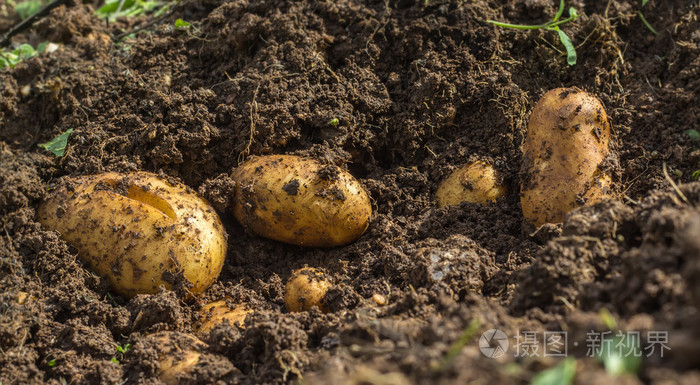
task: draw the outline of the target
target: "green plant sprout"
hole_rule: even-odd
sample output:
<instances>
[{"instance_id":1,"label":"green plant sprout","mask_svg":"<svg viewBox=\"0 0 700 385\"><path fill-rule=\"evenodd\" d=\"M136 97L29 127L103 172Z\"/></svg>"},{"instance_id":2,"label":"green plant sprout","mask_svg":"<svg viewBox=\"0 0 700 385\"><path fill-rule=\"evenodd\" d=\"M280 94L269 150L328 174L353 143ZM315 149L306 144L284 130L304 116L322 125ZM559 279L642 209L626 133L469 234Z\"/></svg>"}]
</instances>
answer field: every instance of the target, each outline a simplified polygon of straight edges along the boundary
<instances>
[{"instance_id":1,"label":"green plant sprout","mask_svg":"<svg viewBox=\"0 0 700 385\"><path fill-rule=\"evenodd\" d=\"M565 0L561 0L560 3L559 8L553 19L546 23L538 25L522 25L505 23L492 20L487 20L487 22L500 27L524 30L532 30L541 29L549 31L554 31L557 33L562 44L565 48L567 53L567 63L571 66L575 65L577 61L577 56L574 45L566 33L559 28L560 25L570 22L579 17L577 11L572 7L569 8L569 17L565 19L559 20L563 13L565 5Z\"/></svg>"},{"instance_id":2,"label":"green plant sprout","mask_svg":"<svg viewBox=\"0 0 700 385\"><path fill-rule=\"evenodd\" d=\"M473 319L462 332L456 341L451 346L441 361L432 366L432 370L435 372L440 372L450 365L459 354L464 346L466 346L478 332L481 328L481 323L479 320Z\"/></svg>"},{"instance_id":3,"label":"green plant sprout","mask_svg":"<svg viewBox=\"0 0 700 385\"><path fill-rule=\"evenodd\" d=\"M130 350L131 346L128 342L127 344L123 345L125 346L117 345L116 348L118 353L125 354Z\"/></svg>"},{"instance_id":4,"label":"green plant sprout","mask_svg":"<svg viewBox=\"0 0 700 385\"><path fill-rule=\"evenodd\" d=\"M651 25L646 19L640 9L637 13L637 15L643 23L654 35L658 35L658 33ZM648 0L642 0L641 3L641 8L642 8L647 4Z\"/></svg>"},{"instance_id":5,"label":"green plant sprout","mask_svg":"<svg viewBox=\"0 0 700 385\"><path fill-rule=\"evenodd\" d=\"M131 349L131 345L128 343L123 346L119 345L116 345L116 349L118 354L123 360L123 358L127 352ZM117 364L120 364L120 362L116 357L112 357L110 362L113 362Z\"/></svg>"},{"instance_id":6,"label":"green plant sprout","mask_svg":"<svg viewBox=\"0 0 700 385\"><path fill-rule=\"evenodd\" d=\"M71 128L61 134L50 140L49 142L38 144L39 147L43 148L52 153L57 157L62 157L65 153L68 138L73 131L73 129Z\"/></svg>"},{"instance_id":7,"label":"green plant sprout","mask_svg":"<svg viewBox=\"0 0 700 385\"><path fill-rule=\"evenodd\" d=\"M95 11L98 17L112 21L113 21L121 17L135 17L150 12L155 12L155 18L165 14L172 4L172 1L142 0L107 0L104 5Z\"/></svg>"},{"instance_id":8,"label":"green plant sprout","mask_svg":"<svg viewBox=\"0 0 700 385\"><path fill-rule=\"evenodd\" d=\"M17 3L14 7L16 12L22 21L26 19L40 10L44 4L44 1L40 0L28 0L21 2Z\"/></svg>"},{"instance_id":9,"label":"green plant sprout","mask_svg":"<svg viewBox=\"0 0 700 385\"><path fill-rule=\"evenodd\" d=\"M180 29L185 29L191 26L191 23L188 22L183 20L183 19L178 18L175 22L174 24L175 28Z\"/></svg>"},{"instance_id":10,"label":"green plant sprout","mask_svg":"<svg viewBox=\"0 0 700 385\"><path fill-rule=\"evenodd\" d=\"M337 127L339 123L339 119L337 118L333 118L329 121L329 125L335 128L336 127Z\"/></svg>"},{"instance_id":11,"label":"green plant sprout","mask_svg":"<svg viewBox=\"0 0 700 385\"><path fill-rule=\"evenodd\" d=\"M607 373L614 377L626 374L636 375L640 368L642 360L640 351L641 347L641 342L636 334L624 333L619 330L613 338L603 338L600 349L595 356L604 366ZM611 332L618 328L618 324L614 316L605 308L600 308L599 315L602 322Z\"/></svg>"},{"instance_id":12,"label":"green plant sprout","mask_svg":"<svg viewBox=\"0 0 700 385\"><path fill-rule=\"evenodd\" d=\"M576 361L572 356L564 360L554 367L538 373L531 381L531 385L570 385L573 383L576 372Z\"/></svg>"},{"instance_id":13,"label":"green plant sprout","mask_svg":"<svg viewBox=\"0 0 700 385\"><path fill-rule=\"evenodd\" d=\"M10 51L0 51L0 69L7 67L14 68L16 65L24 60L34 57L45 51L49 42L42 42L35 48L28 44L22 44L14 50Z\"/></svg>"}]
</instances>

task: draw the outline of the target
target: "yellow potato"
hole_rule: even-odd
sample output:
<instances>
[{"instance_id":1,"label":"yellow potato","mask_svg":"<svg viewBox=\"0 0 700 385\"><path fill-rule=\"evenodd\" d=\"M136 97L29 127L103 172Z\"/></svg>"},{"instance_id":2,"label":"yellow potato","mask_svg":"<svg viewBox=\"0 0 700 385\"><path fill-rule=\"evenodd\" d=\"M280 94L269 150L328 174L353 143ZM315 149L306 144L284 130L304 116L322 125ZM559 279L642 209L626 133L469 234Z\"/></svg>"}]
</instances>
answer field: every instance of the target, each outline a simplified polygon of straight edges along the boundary
<instances>
[{"instance_id":1,"label":"yellow potato","mask_svg":"<svg viewBox=\"0 0 700 385\"><path fill-rule=\"evenodd\" d=\"M176 385L180 383L181 376L192 371L199 361L203 350L207 348L206 344L192 335L169 332L161 332L152 337L156 339L156 348L158 355L158 379L168 385Z\"/></svg>"},{"instance_id":2,"label":"yellow potato","mask_svg":"<svg viewBox=\"0 0 700 385\"><path fill-rule=\"evenodd\" d=\"M245 304L239 304L232 309L226 304L226 300L219 300L205 305L200 311L200 321L196 331L201 332L207 332L214 328L217 325L224 322L229 322L232 326L237 325L241 328L244 328L244 321L247 315L253 312L252 310L247 308Z\"/></svg>"},{"instance_id":3,"label":"yellow potato","mask_svg":"<svg viewBox=\"0 0 700 385\"><path fill-rule=\"evenodd\" d=\"M38 220L47 229L59 232L61 237L77 249L80 257L97 274L108 278L114 291L127 297L158 292L160 285L170 290L176 283L185 283L193 295L200 294L215 281L221 271L226 253L226 238L224 229L214 209L203 199L183 185L170 183L151 173L139 172L128 174L109 173L63 179L59 185L39 207Z\"/></svg>"},{"instance_id":4,"label":"yellow potato","mask_svg":"<svg viewBox=\"0 0 700 385\"><path fill-rule=\"evenodd\" d=\"M36 297L28 293L23 291L19 291L16 296L16 301L18 305L21 305L28 304L36 300Z\"/></svg>"},{"instance_id":5,"label":"yellow potato","mask_svg":"<svg viewBox=\"0 0 700 385\"><path fill-rule=\"evenodd\" d=\"M592 204L612 196L610 176L600 169L609 152L610 133L611 127L602 103L593 96L575 87L554 89L548 92L538 101L532 113L523 147L524 154L521 169L521 204L524 216L530 222L537 226L547 223L561 222L569 211L581 206Z\"/></svg>"},{"instance_id":6,"label":"yellow potato","mask_svg":"<svg viewBox=\"0 0 700 385\"><path fill-rule=\"evenodd\" d=\"M448 206L458 205L464 202L468 202L484 204L495 201L506 193L506 189L502 184L493 166L483 161L478 161L465 165L455 171L446 179L441 183L435 194L439 209Z\"/></svg>"},{"instance_id":7,"label":"yellow potato","mask_svg":"<svg viewBox=\"0 0 700 385\"><path fill-rule=\"evenodd\" d=\"M323 272L315 268L307 267L295 271L289 279L286 285L285 290L284 301L288 311L293 312L307 311L315 306L324 312L329 312L325 304L324 297L327 292L332 286Z\"/></svg>"},{"instance_id":8,"label":"yellow potato","mask_svg":"<svg viewBox=\"0 0 700 385\"><path fill-rule=\"evenodd\" d=\"M320 247L329 247L347 244L359 238L368 227L371 214L371 203L368 195L357 180L347 172L333 165L324 165L313 159L284 155L254 157L234 170L232 178L236 183L236 189L233 212L239 222L261 236L284 242L303 246Z\"/></svg>"}]
</instances>

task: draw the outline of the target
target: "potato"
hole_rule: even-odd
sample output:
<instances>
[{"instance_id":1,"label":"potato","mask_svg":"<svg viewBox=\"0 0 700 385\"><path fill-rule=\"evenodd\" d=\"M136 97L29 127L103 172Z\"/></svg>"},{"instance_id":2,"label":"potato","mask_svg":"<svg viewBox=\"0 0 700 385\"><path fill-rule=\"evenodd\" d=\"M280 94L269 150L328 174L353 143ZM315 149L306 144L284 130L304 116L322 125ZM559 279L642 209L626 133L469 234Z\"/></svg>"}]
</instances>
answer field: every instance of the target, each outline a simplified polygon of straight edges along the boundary
<instances>
[{"instance_id":1,"label":"potato","mask_svg":"<svg viewBox=\"0 0 700 385\"><path fill-rule=\"evenodd\" d=\"M217 325L224 322L228 322L233 326L237 324L240 328L244 328L244 321L247 315L253 311L247 308L245 304L240 304L231 309L226 303L226 299L212 302L204 306L200 311L200 320L197 329L198 332L207 332L214 328Z\"/></svg>"},{"instance_id":2,"label":"potato","mask_svg":"<svg viewBox=\"0 0 700 385\"><path fill-rule=\"evenodd\" d=\"M253 158L238 167L233 173L232 178L236 183L233 211L238 221L258 235L280 241L297 245L315 247L329 247L347 244L359 238L368 227L371 214L371 205L369 197L358 181L347 172L333 165L324 165L312 159L285 155L274 155Z\"/></svg>"},{"instance_id":3,"label":"potato","mask_svg":"<svg viewBox=\"0 0 700 385\"><path fill-rule=\"evenodd\" d=\"M19 291L16 296L16 302L18 305L22 305L29 304L37 299L36 298L35 296L23 291Z\"/></svg>"},{"instance_id":4,"label":"potato","mask_svg":"<svg viewBox=\"0 0 700 385\"><path fill-rule=\"evenodd\" d=\"M523 148L524 154L521 169L521 205L525 219L537 226L547 223L561 222L567 213L577 207L592 204L612 196L610 176L603 171L603 163L609 153L610 132L611 128L607 115L601 102L591 95L575 87L554 89L548 92L538 101L530 117L528 129Z\"/></svg>"},{"instance_id":5,"label":"potato","mask_svg":"<svg viewBox=\"0 0 700 385\"><path fill-rule=\"evenodd\" d=\"M478 161L465 165L455 171L446 179L441 183L435 194L439 209L448 206L458 205L464 202L468 202L484 204L494 201L506 194L506 188L501 185L500 179L492 165L482 161Z\"/></svg>"},{"instance_id":6,"label":"potato","mask_svg":"<svg viewBox=\"0 0 700 385\"><path fill-rule=\"evenodd\" d=\"M183 185L170 183L151 173L139 172L129 174L107 173L98 175L64 178L59 185L39 207L38 220L47 229L59 232L61 237L77 249L79 257L97 274L108 278L114 291L127 297L158 292L160 286L170 289L179 282L188 286L192 294L200 294L215 281L221 271L226 253L226 236L218 215L207 202Z\"/></svg>"},{"instance_id":7,"label":"potato","mask_svg":"<svg viewBox=\"0 0 700 385\"><path fill-rule=\"evenodd\" d=\"M176 385L180 383L180 379L183 375L192 371L199 361L202 354L201 352L207 348L206 344L192 335L170 332L161 332L152 337L156 339L156 344L158 367L158 376L159 380L169 385Z\"/></svg>"},{"instance_id":8,"label":"potato","mask_svg":"<svg viewBox=\"0 0 700 385\"><path fill-rule=\"evenodd\" d=\"M309 267L306 267L295 271L289 279L285 287L284 302L289 312L295 312L306 311L315 306L324 312L329 312L325 304L324 297L327 292L332 286L326 277L324 273L317 269Z\"/></svg>"}]
</instances>

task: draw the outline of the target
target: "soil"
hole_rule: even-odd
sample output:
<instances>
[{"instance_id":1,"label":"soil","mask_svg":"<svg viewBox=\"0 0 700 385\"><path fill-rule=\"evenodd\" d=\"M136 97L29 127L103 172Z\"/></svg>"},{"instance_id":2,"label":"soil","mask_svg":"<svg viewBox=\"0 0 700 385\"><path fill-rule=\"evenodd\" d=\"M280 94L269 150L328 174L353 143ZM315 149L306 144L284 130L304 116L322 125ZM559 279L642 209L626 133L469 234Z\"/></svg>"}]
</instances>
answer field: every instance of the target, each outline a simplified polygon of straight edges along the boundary
<instances>
[{"instance_id":1,"label":"soil","mask_svg":"<svg viewBox=\"0 0 700 385\"><path fill-rule=\"evenodd\" d=\"M182 358L188 349L200 355L196 367L174 379L183 383L305 383L387 384L430 383L528 383L535 374L560 362L550 357L522 357L510 351L498 360L480 354L478 338L487 329L500 329L513 340L522 331L567 331L569 354L577 359L576 383L700 383L700 184L691 176L700 166L700 144L687 130L700 130L700 7L695 0L649 1L642 11L659 35L654 35L637 16L638 0L568 1L582 16L561 27L575 43L579 63L569 67L555 32L506 30L486 23L487 18L523 24L540 24L555 15L557 1L527 0L324 2L184 0L162 19L116 43L111 38L153 22L153 15L106 24L95 16L93 6L71 1L12 40L35 44L48 39L61 47L0 72L0 383L83 384L161 383L164 357ZM127 300L112 293L107 281L88 271L76 250L35 221L37 207L57 178L110 171L128 172L138 170L156 172L180 180L206 197L217 209L229 235L227 259L219 279L201 298L188 299L168 290ZM342 166L360 180L372 198L374 212L369 230L352 245L328 249L301 248L257 237L236 222L230 210L231 171L251 155L295 154ZM612 166L613 182L621 198L573 211L562 224L534 228L523 219L519 199L521 146L531 110L539 97L551 88L576 86L599 97L610 116L616 161ZM620 331L667 331L669 351L644 358L638 374L614 379L586 350L589 331L608 331L600 310L611 313ZM433 197L438 184L453 170L477 158L494 165L509 190L505 199L489 205L469 204L438 210ZM293 270L306 266L320 268L334 283L325 299L330 312L287 313L283 303L284 285ZM225 297L254 309L241 327L222 324L207 333L195 332L202 305ZM64 157L58 158L36 146L73 128ZM3 32L19 20L9 11L0 20ZM185 29L173 27L178 17L193 24Z\"/></svg>"}]
</instances>

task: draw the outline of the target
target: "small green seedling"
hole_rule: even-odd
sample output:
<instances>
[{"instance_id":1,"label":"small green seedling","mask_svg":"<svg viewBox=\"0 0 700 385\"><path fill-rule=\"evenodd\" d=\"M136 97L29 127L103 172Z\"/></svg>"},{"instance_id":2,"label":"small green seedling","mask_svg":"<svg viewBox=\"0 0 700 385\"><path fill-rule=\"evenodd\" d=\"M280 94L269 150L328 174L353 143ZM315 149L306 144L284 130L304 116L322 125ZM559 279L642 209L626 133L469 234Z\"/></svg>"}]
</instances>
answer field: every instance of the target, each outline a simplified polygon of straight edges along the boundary
<instances>
[{"instance_id":1,"label":"small green seedling","mask_svg":"<svg viewBox=\"0 0 700 385\"><path fill-rule=\"evenodd\" d=\"M40 10L44 4L44 1L40 0L28 0L16 4L14 8L16 13L17 13L21 20L24 20L31 16Z\"/></svg>"},{"instance_id":2,"label":"small green seedling","mask_svg":"<svg viewBox=\"0 0 700 385\"><path fill-rule=\"evenodd\" d=\"M123 346L120 345L116 345L117 352L119 356L123 359L127 352L131 349L131 345L128 343ZM120 361L116 358L118 357L112 357L110 362L113 362L120 365Z\"/></svg>"},{"instance_id":3,"label":"small green seedling","mask_svg":"<svg viewBox=\"0 0 700 385\"><path fill-rule=\"evenodd\" d=\"M98 17L105 19L109 21L113 21L121 17L133 17L142 15L146 13L154 12L154 16L158 17L166 13L172 4L172 1L142 0L107 0L104 5L95 11Z\"/></svg>"},{"instance_id":4,"label":"small green seedling","mask_svg":"<svg viewBox=\"0 0 700 385\"><path fill-rule=\"evenodd\" d=\"M640 9L637 14L640 19L643 23L654 35L658 35L658 33L651 25L646 19ZM647 4L648 0L641 0L641 8L642 8Z\"/></svg>"},{"instance_id":5,"label":"small green seedling","mask_svg":"<svg viewBox=\"0 0 700 385\"><path fill-rule=\"evenodd\" d=\"M131 346L128 342L127 344L123 345L125 346L117 345L116 348L118 353L125 354L130 350Z\"/></svg>"},{"instance_id":6,"label":"small green seedling","mask_svg":"<svg viewBox=\"0 0 700 385\"><path fill-rule=\"evenodd\" d=\"M57 157L62 157L65 153L68 138L73 131L73 128L68 129L68 130L49 141L49 142L38 144L39 147L43 148L52 153Z\"/></svg>"},{"instance_id":7,"label":"small green seedling","mask_svg":"<svg viewBox=\"0 0 700 385\"><path fill-rule=\"evenodd\" d=\"M603 340L601 348L597 358L604 366L607 373L614 377L626 374L636 375L640 368L642 360L641 353L641 343L635 334L619 332L614 338Z\"/></svg>"},{"instance_id":8,"label":"small green seedling","mask_svg":"<svg viewBox=\"0 0 700 385\"><path fill-rule=\"evenodd\" d=\"M48 361L48 366L50 367L54 367L58 364L57 363L56 359L50 359L52 360Z\"/></svg>"},{"instance_id":9,"label":"small green seedling","mask_svg":"<svg viewBox=\"0 0 700 385\"><path fill-rule=\"evenodd\" d=\"M335 128L336 127L339 125L339 120L338 118L334 118L330 120L329 123L330 126Z\"/></svg>"},{"instance_id":10,"label":"small green seedling","mask_svg":"<svg viewBox=\"0 0 700 385\"><path fill-rule=\"evenodd\" d=\"M463 349L473 338L477 334L481 328L481 321L474 319L467 326L456 341L452 344L441 362L435 364L431 369L435 372L441 372L450 365Z\"/></svg>"},{"instance_id":11,"label":"small green seedling","mask_svg":"<svg viewBox=\"0 0 700 385\"><path fill-rule=\"evenodd\" d=\"M174 27L178 29L186 29L190 27L191 25L192 24L179 18L175 21Z\"/></svg>"},{"instance_id":12,"label":"small green seedling","mask_svg":"<svg viewBox=\"0 0 700 385\"><path fill-rule=\"evenodd\" d=\"M531 385L570 385L573 383L576 372L576 361L572 356L564 360L556 366L538 373L531 381Z\"/></svg>"},{"instance_id":13,"label":"small green seedling","mask_svg":"<svg viewBox=\"0 0 700 385\"><path fill-rule=\"evenodd\" d=\"M14 50L10 51L0 51L0 69L7 67L14 68L16 65L24 60L34 57L45 51L49 43L48 41L41 43L35 48L28 44L22 44Z\"/></svg>"},{"instance_id":14,"label":"small green seedling","mask_svg":"<svg viewBox=\"0 0 700 385\"><path fill-rule=\"evenodd\" d=\"M610 338L603 338L601 342L600 348L596 353L596 358L603 363L607 373L614 377L626 374L630 374L635 375L641 366L641 342L638 334L632 333L624 333L619 329L615 336ZM610 331L618 328L618 324L615 318L606 308L602 308L599 312L601 320Z\"/></svg>"},{"instance_id":15,"label":"small green seedling","mask_svg":"<svg viewBox=\"0 0 700 385\"><path fill-rule=\"evenodd\" d=\"M567 63L571 66L575 65L577 61L577 56L574 45L566 33L559 28L559 26L574 20L579 16L576 10L572 7L569 8L569 17L559 21L563 13L565 4L565 0L561 0L559 8L556 14L552 20L546 23L538 25L522 25L505 23L492 20L487 20L487 22L500 27L524 30L533 30L540 29L557 32L559 38L567 53Z\"/></svg>"}]
</instances>

